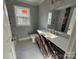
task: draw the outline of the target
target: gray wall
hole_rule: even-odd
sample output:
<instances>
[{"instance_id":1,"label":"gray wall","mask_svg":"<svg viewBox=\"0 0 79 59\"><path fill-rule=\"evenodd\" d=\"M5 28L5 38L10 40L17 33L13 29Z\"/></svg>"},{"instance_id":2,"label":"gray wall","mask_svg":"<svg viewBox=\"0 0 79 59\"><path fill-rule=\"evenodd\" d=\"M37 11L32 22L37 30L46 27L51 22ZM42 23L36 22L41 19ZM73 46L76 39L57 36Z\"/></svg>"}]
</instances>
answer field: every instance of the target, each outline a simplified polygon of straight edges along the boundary
<instances>
[{"instance_id":1,"label":"gray wall","mask_svg":"<svg viewBox=\"0 0 79 59\"><path fill-rule=\"evenodd\" d=\"M73 59L74 55L75 57L76 51L76 23L75 23L71 34L71 38L69 39L69 43L68 47L67 52L71 53L70 57L67 58L72 59Z\"/></svg>"},{"instance_id":2,"label":"gray wall","mask_svg":"<svg viewBox=\"0 0 79 59\"><path fill-rule=\"evenodd\" d=\"M38 27L38 6L34 6L27 4L17 1L11 1L7 0L6 3L7 3L8 15L9 13L9 18L11 25L12 33L14 37L19 38L23 38L28 36L29 34L27 33L35 32L35 31ZM14 11L14 6L12 5L16 5L30 8L31 22L32 25L30 26L16 26L16 21Z\"/></svg>"},{"instance_id":3,"label":"gray wall","mask_svg":"<svg viewBox=\"0 0 79 59\"><path fill-rule=\"evenodd\" d=\"M50 4L50 0L45 0L41 5L40 3L39 10L39 29L46 29L47 28L47 24L48 16L47 18L49 10L50 8L49 9Z\"/></svg>"}]
</instances>

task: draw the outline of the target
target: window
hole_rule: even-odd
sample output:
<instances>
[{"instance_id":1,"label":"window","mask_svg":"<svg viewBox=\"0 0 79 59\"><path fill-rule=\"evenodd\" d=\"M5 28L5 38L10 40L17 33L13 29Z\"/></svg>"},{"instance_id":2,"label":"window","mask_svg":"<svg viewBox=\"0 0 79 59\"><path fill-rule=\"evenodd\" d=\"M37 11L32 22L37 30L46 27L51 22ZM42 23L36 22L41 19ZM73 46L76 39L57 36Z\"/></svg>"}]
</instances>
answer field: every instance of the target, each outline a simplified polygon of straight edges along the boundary
<instances>
[{"instance_id":1,"label":"window","mask_svg":"<svg viewBox=\"0 0 79 59\"><path fill-rule=\"evenodd\" d=\"M49 12L48 15L48 25L51 25L52 13L53 12Z\"/></svg>"},{"instance_id":2,"label":"window","mask_svg":"<svg viewBox=\"0 0 79 59\"><path fill-rule=\"evenodd\" d=\"M29 26L30 24L30 8L26 8L21 6L15 6L15 11L16 23L17 26Z\"/></svg>"}]
</instances>

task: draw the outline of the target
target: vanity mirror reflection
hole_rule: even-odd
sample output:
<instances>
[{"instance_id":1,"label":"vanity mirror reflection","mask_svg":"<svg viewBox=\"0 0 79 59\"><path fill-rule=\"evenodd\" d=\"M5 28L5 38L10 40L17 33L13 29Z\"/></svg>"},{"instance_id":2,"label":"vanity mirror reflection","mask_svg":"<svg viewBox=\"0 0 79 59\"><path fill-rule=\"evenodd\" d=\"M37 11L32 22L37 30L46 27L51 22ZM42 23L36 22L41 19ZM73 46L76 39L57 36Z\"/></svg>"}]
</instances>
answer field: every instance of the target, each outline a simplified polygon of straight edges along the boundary
<instances>
[{"instance_id":1,"label":"vanity mirror reflection","mask_svg":"<svg viewBox=\"0 0 79 59\"><path fill-rule=\"evenodd\" d=\"M55 9L54 9L48 13L48 26L47 27L49 31L57 35L63 36L64 37L69 38L72 32L73 27L75 23L76 19L75 14L76 16L76 11L75 7L66 7L68 8Z\"/></svg>"}]
</instances>

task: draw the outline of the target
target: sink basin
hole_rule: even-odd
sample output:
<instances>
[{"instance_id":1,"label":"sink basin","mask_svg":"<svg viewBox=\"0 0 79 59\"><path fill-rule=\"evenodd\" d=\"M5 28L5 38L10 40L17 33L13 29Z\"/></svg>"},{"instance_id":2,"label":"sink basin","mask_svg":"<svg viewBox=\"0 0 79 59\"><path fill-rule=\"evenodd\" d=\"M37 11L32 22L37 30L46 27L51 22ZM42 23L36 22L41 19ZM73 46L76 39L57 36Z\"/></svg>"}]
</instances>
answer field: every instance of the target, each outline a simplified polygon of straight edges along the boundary
<instances>
[{"instance_id":1,"label":"sink basin","mask_svg":"<svg viewBox=\"0 0 79 59\"><path fill-rule=\"evenodd\" d=\"M39 30L37 30L38 33L44 35L46 37L54 38L59 37L57 35L53 34L50 32Z\"/></svg>"}]
</instances>

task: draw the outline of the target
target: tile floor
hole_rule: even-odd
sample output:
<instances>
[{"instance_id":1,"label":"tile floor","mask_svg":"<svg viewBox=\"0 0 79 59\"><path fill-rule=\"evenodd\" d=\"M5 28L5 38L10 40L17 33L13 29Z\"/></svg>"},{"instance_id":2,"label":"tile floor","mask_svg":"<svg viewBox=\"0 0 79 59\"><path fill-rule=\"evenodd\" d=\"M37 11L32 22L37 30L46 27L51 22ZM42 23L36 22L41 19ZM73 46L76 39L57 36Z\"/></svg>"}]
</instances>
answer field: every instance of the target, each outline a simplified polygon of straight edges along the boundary
<instances>
[{"instance_id":1,"label":"tile floor","mask_svg":"<svg viewBox=\"0 0 79 59\"><path fill-rule=\"evenodd\" d=\"M44 59L44 58L40 51L38 47L34 42L33 44L30 38L29 40L19 41L16 43L16 47L15 47L17 59Z\"/></svg>"}]
</instances>

